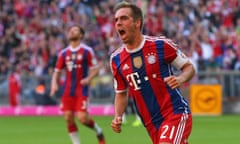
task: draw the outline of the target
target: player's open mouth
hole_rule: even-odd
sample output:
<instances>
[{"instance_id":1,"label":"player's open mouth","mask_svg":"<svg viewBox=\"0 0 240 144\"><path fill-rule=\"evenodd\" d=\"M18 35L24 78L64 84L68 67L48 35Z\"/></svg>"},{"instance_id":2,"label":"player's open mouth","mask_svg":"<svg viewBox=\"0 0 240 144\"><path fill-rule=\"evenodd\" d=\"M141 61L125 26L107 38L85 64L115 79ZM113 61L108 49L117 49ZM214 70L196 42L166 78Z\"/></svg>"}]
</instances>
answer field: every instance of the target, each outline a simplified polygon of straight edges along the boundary
<instances>
[{"instance_id":1,"label":"player's open mouth","mask_svg":"<svg viewBox=\"0 0 240 144\"><path fill-rule=\"evenodd\" d=\"M120 29L119 31L118 29L118 33L122 36L126 33L125 30Z\"/></svg>"}]
</instances>

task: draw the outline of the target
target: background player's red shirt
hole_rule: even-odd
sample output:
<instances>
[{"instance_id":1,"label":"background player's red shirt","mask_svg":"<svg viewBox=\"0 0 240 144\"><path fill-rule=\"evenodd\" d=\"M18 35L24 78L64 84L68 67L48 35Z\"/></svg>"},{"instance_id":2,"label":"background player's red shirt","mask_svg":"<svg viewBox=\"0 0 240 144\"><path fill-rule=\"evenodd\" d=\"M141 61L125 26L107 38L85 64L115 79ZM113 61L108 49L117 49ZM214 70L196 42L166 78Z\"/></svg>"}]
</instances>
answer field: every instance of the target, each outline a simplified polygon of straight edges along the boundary
<instances>
[{"instance_id":1,"label":"background player's red shirt","mask_svg":"<svg viewBox=\"0 0 240 144\"><path fill-rule=\"evenodd\" d=\"M77 48L74 49L70 46L64 49L59 53L55 69L57 71L64 69L66 70L66 80L64 86L63 96L88 96L88 86L82 86L80 82L83 78L85 78L88 74L89 69L97 65L97 62L93 49L84 44L80 44Z\"/></svg>"}]
</instances>

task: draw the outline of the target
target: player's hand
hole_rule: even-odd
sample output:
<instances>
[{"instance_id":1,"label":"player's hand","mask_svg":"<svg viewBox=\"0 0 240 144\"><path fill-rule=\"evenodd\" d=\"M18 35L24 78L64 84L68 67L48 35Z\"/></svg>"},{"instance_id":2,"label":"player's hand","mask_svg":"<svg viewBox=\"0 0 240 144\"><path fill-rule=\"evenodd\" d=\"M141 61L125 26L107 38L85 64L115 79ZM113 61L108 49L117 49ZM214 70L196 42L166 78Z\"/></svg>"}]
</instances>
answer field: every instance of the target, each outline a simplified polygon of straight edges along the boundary
<instances>
[{"instance_id":1,"label":"player's hand","mask_svg":"<svg viewBox=\"0 0 240 144\"><path fill-rule=\"evenodd\" d=\"M179 77L175 76L170 76L165 78L164 77L164 81L170 88L174 89L180 87L182 83Z\"/></svg>"},{"instance_id":2,"label":"player's hand","mask_svg":"<svg viewBox=\"0 0 240 144\"><path fill-rule=\"evenodd\" d=\"M121 116L117 116L119 117L115 117L112 121L111 126L114 132L119 133L121 132L122 118Z\"/></svg>"},{"instance_id":3,"label":"player's hand","mask_svg":"<svg viewBox=\"0 0 240 144\"><path fill-rule=\"evenodd\" d=\"M88 85L90 82L89 78L87 77L83 79L79 82L83 85Z\"/></svg>"}]
</instances>

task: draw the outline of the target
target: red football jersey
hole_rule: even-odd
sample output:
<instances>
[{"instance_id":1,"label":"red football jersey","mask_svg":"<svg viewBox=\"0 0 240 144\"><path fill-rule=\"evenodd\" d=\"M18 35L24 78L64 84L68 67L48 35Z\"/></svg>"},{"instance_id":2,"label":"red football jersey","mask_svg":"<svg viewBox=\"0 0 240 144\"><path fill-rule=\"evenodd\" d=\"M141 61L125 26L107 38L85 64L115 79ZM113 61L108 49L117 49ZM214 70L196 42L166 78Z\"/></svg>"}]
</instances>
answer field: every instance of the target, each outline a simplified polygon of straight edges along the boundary
<instances>
[{"instance_id":1,"label":"red football jersey","mask_svg":"<svg viewBox=\"0 0 240 144\"><path fill-rule=\"evenodd\" d=\"M180 92L179 89L172 89L162 80L166 77L173 75L173 70L172 63L179 68L185 63L186 63L186 59L183 58L184 56L173 42L168 39L160 37L153 37L145 36L143 41L137 49L133 51L129 51L125 46L121 47L112 54L110 63L112 72L114 76L114 83L116 92L126 91L128 90L134 99L136 106L138 112L141 117L144 124L147 127L148 131L157 131L160 127L163 120L172 115L186 113L186 114L190 113L189 105Z\"/></svg>"},{"instance_id":2,"label":"red football jersey","mask_svg":"<svg viewBox=\"0 0 240 144\"><path fill-rule=\"evenodd\" d=\"M55 71L59 71L63 69L67 70L66 71L66 78L64 86L63 95L64 96L88 96L88 86L82 86L80 82L83 78L85 78L88 74L89 69L97 65L97 62L93 49L88 46L84 44L80 44L77 48L74 49L70 46L69 46L61 51L60 52L58 56L57 62L55 67Z\"/></svg>"}]
</instances>

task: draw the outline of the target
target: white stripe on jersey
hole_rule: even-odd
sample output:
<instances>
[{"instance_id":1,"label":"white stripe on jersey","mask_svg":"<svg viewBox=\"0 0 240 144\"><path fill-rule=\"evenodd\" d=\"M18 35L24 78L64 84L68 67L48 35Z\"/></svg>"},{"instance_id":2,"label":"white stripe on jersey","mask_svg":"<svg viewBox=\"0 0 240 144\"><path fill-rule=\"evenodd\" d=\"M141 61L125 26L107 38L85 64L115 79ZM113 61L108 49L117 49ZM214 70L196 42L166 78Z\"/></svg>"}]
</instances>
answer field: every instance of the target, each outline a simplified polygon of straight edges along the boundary
<instances>
[{"instance_id":1,"label":"white stripe on jersey","mask_svg":"<svg viewBox=\"0 0 240 144\"><path fill-rule=\"evenodd\" d=\"M116 93L120 93L128 91L126 90L128 89L118 90L117 89L117 82L115 78L114 78L113 82L114 80L114 88Z\"/></svg>"},{"instance_id":2,"label":"white stripe on jersey","mask_svg":"<svg viewBox=\"0 0 240 144\"><path fill-rule=\"evenodd\" d=\"M92 48L87 45L83 43L81 43L80 46L81 47L88 50L93 56L94 54L93 48Z\"/></svg>"},{"instance_id":3,"label":"white stripe on jersey","mask_svg":"<svg viewBox=\"0 0 240 144\"><path fill-rule=\"evenodd\" d=\"M188 115L185 113L184 112L181 118L181 122L180 120L177 131L173 142L175 144L180 144L182 137L183 134L185 129L186 122L188 118Z\"/></svg>"},{"instance_id":4,"label":"white stripe on jersey","mask_svg":"<svg viewBox=\"0 0 240 144\"><path fill-rule=\"evenodd\" d=\"M124 45L123 45L117 49L111 54L111 58L114 57L120 53L122 53L120 52L124 50Z\"/></svg>"},{"instance_id":5,"label":"white stripe on jersey","mask_svg":"<svg viewBox=\"0 0 240 144\"><path fill-rule=\"evenodd\" d=\"M154 41L160 40L163 41L172 47L177 50L178 49L177 44L172 41L171 39L167 38L164 36L155 37L153 36L143 36L147 39L145 40Z\"/></svg>"},{"instance_id":6,"label":"white stripe on jersey","mask_svg":"<svg viewBox=\"0 0 240 144\"><path fill-rule=\"evenodd\" d=\"M110 61L110 69L113 74L112 63L112 61L113 57L114 57L119 54L122 53L120 52L124 50L124 46L121 46L121 47L117 49L111 54Z\"/></svg>"}]
</instances>

